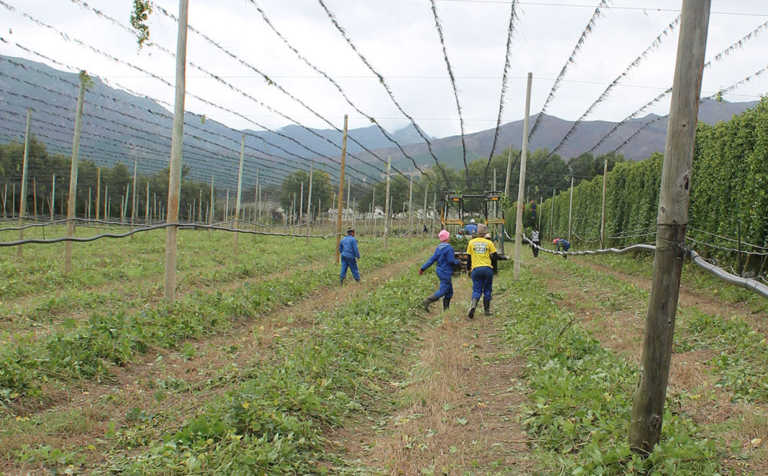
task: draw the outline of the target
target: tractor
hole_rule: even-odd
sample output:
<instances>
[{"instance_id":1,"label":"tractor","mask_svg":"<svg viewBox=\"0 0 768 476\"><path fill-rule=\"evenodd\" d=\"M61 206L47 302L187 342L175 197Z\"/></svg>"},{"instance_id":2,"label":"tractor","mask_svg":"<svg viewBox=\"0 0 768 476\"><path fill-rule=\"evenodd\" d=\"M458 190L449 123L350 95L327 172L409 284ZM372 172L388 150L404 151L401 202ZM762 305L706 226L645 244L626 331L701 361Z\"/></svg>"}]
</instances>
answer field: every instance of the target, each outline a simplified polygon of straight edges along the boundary
<instances>
[{"instance_id":1,"label":"tractor","mask_svg":"<svg viewBox=\"0 0 768 476\"><path fill-rule=\"evenodd\" d=\"M504 260L508 259L504 253L504 212L501 203L501 192L486 191L478 193L446 193L442 202L441 221L442 228L448 230L451 234L450 244L454 247L457 258L461 263L457 271L466 271L468 263L467 244L472 237L466 233L466 226L473 220L477 223L485 223L488 227L488 231L491 235L491 240L496 242L499 258Z\"/></svg>"}]
</instances>

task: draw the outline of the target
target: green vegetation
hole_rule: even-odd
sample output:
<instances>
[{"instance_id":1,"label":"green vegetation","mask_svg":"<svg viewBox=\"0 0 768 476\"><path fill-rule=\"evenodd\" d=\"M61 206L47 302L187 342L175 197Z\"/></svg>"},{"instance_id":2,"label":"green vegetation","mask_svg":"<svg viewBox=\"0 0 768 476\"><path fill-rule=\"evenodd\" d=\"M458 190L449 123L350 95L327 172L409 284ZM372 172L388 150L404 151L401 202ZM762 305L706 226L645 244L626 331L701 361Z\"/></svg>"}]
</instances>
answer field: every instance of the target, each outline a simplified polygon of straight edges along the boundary
<instances>
[{"instance_id":1,"label":"green vegetation","mask_svg":"<svg viewBox=\"0 0 768 476\"><path fill-rule=\"evenodd\" d=\"M722 442L710 438L688 417L680 411L680 402L669 402L665 413L662 441L646 459L630 452L627 438L633 390L638 380L637 369L622 357L605 349L579 325L574 322L575 316L559 308L557 296L539 292L543 284L528 273L523 273L506 324L506 335L512 346L527 360L525 380L530 392L529 401L521 417L533 442L545 473L567 474L714 474L719 470Z\"/></svg>"},{"instance_id":2,"label":"green vegetation","mask_svg":"<svg viewBox=\"0 0 768 476\"><path fill-rule=\"evenodd\" d=\"M26 395L38 396L40 384L51 379L108 378L110 365L124 365L152 347L174 348L186 340L220 332L239 320L244 320L304 297L315 290L337 282L338 265L326 259L325 264L307 273L268 274L281 263L286 264L302 259L317 259L324 244L326 256L332 254L332 242L309 245L310 255L297 254L296 249L277 237L258 240L277 244L272 249L252 247L253 261L263 256L262 262L251 266L244 262L234 265L230 273L215 269L212 290L191 290L171 306L161 301L151 306L142 303L142 299L112 307L98 308L87 317L80 319L69 318L53 326L50 333L39 336L34 332L15 332L0 352L0 397L7 401ZM403 256L425 247L425 242L420 240L394 242L386 251L373 242L363 242L362 250L365 266L373 268L399 260ZM230 281L263 274L261 278L226 293L217 287L226 273ZM207 237L200 233L194 236L205 243ZM163 238L158 234L154 241L159 241Z\"/></svg>"},{"instance_id":3,"label":"green vegetation","mask_svg":"<svg viewBox=\"0 0 768 476\"><path fill-rule=\"evenodd\" d=\"M136 455L114 457L103 470L131 474L231 473L324 473L322 462L333 464L335 458L327 453L323 432L342 423L348 415L360 412L374 404L383 392L381 385L401 374L398 358L414 339L414 330L420 321L413 312L414 301L409 294L421 295L431 289L431 283L411 274L385 283L370 294L333 313L317 313L312 328L293 333L280 340L274 355L269 361L253 368L244 382L180 425L178 429L151 443L149 449Z\"/></svg>"}]
</instances>

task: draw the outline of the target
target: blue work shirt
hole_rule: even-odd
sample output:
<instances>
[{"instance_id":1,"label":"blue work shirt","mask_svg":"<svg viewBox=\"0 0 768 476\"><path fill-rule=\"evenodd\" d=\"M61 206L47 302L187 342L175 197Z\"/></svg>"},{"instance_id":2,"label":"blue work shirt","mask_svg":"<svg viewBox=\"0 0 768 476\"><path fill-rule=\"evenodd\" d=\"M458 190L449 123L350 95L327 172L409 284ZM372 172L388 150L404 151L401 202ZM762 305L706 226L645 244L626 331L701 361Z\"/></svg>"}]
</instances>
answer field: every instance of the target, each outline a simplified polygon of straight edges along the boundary
<instances>
[{"instance_id":1,"label":"blue work shirt","mask_svg":"<svg viewBox=\"0 0 768 476\"><path fill-rule=\"evenodd\" d=\"M454 266L459 263L455 256L454 250L450 244L446 242L442 242L437 247L434 253L420 269L425 270L430 267L433 263L437 262L436 271L437 276L442 279L446 279L451 277L453 272Z\"/></svg>"},{"instance_id":2,"label":"blue work shirt","mask_svg":"<svg viewBox=\"0 0 768 476\"><path fill-rule=\"evenodd\" d=\"M360 258L360 256L356 239L350 235L346 235L340 242L339 247L339 251L342 257L347 258Z\"/></svg>"},{"instance_id":3,"label":"blue work shirt","mask_svg":"<svg viewBox=\"0 0 768 476\"><path fill-rule=\"evenodd\" d=\"M470 223L465 226L465 228L464 228L466 233L471 235L477 233L477 224Z\"/></svg>"}]
</instances>

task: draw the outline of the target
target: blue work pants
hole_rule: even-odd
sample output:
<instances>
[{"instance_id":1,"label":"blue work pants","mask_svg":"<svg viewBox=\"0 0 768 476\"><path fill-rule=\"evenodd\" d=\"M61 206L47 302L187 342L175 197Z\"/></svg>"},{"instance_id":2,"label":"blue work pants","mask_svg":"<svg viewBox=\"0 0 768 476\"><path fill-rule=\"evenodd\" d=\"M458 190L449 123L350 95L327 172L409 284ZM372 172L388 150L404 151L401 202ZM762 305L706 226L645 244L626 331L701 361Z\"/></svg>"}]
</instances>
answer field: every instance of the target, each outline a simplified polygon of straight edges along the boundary
<instances>
[{"instance_id":1,"label":"blue work pants","mask_svg":"<svg viewBox=\"0 0 768 476\"><path fill-rule=\"evenodd\" d=\"M491 300L492 291L493 271L491 267L481 266L472 270L471 275L473 283L472 299L479 299L482 294L485 300Z\"/></svg>"},{"instance_id":2,"label":"blue work pants","mask_svg":"<svg viewBox=\"0 0 768 476\"><path fill-rule=\"evenodd\" d=\"M341 256L341 264L340 281L344 282L342 281L346 278L347 268L350 269L353 276L356 281L360 281L360 277L357 265L355 258Z\"/></svg>"},{"instance_id":3,"label":"blue work pants","mask_svg":"<svg viewBox=\"0 0 768 476\"><path fill-rule=\"evenodd\" d=\"M439 277L439 289L433 294L433 298L436 300L442 297L447 300L449 300L452 298L453 294L452 278L449 276L446 278Z\"/></svg>"}]
</instances>

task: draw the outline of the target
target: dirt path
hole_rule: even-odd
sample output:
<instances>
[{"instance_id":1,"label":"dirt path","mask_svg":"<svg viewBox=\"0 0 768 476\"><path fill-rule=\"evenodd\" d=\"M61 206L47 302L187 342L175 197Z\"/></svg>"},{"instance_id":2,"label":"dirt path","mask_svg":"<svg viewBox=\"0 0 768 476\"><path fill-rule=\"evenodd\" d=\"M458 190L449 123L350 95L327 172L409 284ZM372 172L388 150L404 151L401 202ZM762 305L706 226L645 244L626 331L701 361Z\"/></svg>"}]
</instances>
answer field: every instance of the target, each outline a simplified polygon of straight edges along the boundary
<instances>
[{"instance_id":1,"label":"dirt path","mask_svg":"<svg viewBox=\"0 0 768 476\"><path fill-rule=\"evenodd\" d=\"M455 295L450 311L442 312L442 303L435 303L431 312L433 324L424 331L421 348L414 350L413 362L407 381L391 383L396 410L386 413L377 421L366 421L351 425L332 437L334 444L344 450L353 472L391 474L528 474L532 465L528 458L527 438L516 418L516 409L526 396L519 379L522 371L522 361L511 354L512 349L506 348L500 336L502 322L497 317L484 317L481 309L471 322L465 317L472 283L465 276L454 280ZM502 299L496 299L495 304L502 305Z\"/></svg>"},{"instance_id":2,"label":"dirt path","mask_svg":"<svg viewBox=\"0 0 768 476\"><path fill-rule=\"evenodd\" d=\"M150 352L135 363L122 368L114 368L114 381L108 385L89 381L78 388L69 388L61 394L57 405L44 411L22 417L21 421L8 419L10 424L0 435L0 472L17 474L36 469L21 465L13 458L15 452L24 446L48 445L53 448L86 448L89 466L104 462L104 454L124 451L119 440L128 440L129 448L142 446L166 431L175 429L188 417L193 415L209 401L237 384L241 376L270 355L273 341L294 330L311 325L318 312L332 309L360 297L388 279L414 266L424 252L364 274L362 283L319 289L301 301L237 325L228 331L208 339L188 342L178 351L164 351ZM112 440L103 436L110 433L117 433ZM23 431L32 422L33 431ZM68 418L72 423L61 423Z\"/></svg>"},{"instance_id":3,"label":"dirt path","mask_svg":"<svg viewBox=\"0 0 768 476\"><path fill-rule=\"evenodd\" d=\"M641 354L648 299L626 290L627 287L650 291L650 280L627 274L588 260L579 260L578 264L615 278L616 286L608 286L595 280L568 276L568 271L560 267L561 261L555 257L546 257L529 261L532 270L546 280L548 290L560 297L560 303L575 314L577 323L592 331L593 336L605 347L623 355L639 366ZM670 368L669 394L673 400L675 394L687 394L695 396L675 411L686 412L700 425L727 428L723 434L730 442L737 441L742 447L751 451L751 443L756 437L763 441L768 437L768 404L736 402L732 394L718 384L718 378L708 363L716 354L708 349L673 353ZM748 317L752 314L744 305L721 302L683 287L680 294L677 332L681 332L680 319L692 309L727 319L736 316ZM749 462L725 460L724 464L737 472L746 469L762 475L768 473L768 454L761 447ZM765 329L766 324L753 317L748 321L758 329Z\"/></svg>"}]
</instances>

